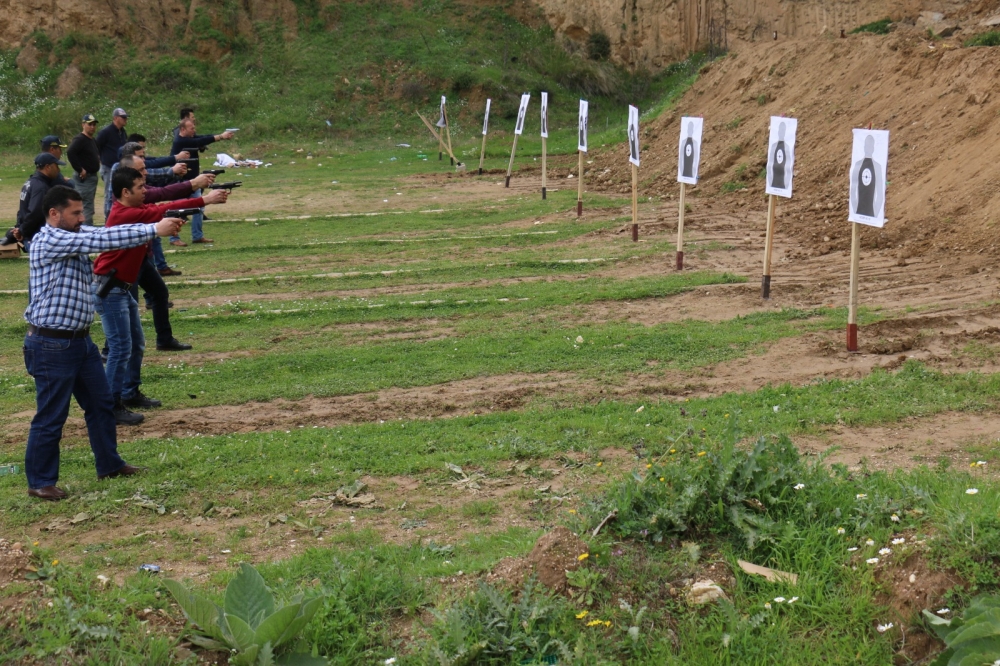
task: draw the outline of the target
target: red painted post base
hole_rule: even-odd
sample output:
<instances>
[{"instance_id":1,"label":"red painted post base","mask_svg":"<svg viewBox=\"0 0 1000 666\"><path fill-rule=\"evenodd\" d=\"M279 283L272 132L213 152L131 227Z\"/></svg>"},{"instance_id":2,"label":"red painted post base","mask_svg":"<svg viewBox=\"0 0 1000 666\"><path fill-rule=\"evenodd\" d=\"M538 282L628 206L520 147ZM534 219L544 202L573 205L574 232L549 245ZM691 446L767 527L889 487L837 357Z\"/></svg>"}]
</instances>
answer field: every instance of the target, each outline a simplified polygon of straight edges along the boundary
<instances>
[{"instance_id":1,"label":"red painted post base","mask_svg":"<svg viewBox=\"0 0 1000 666\"><path fill-rule=\"evenodd\" d=\"M547 189L546 187L542 187L541 191L542 193L542 198L544 201L547 197Z\"/></svg>"},{"instance_id":2,"label":"red painted post base","mask_svg":"<svg viewBox=\"0 0 1000 666\"><path fill-rule=\"evenodd\" d=\"M510 176L506 176L505 179L505 188L509 188L510 178Z\"/></svg>"},{"instance_id":3,"label":"red painted post base","mask_svg":"<svg viewBox=\"0 0 1000 666\"><path fill-rule=\"evenodd\" d=\"M761 290L763 299L770 299L770 290L771 276L765 274L762 278L762 283Z\"/></svg>"},{"instance_id":4,"label":"red painted post base","mask_svg":"<svg viewBox=\"0 0 1000 666\"><path fill-rule=\"evenodd\" d=\"M582 205L582 201L578 200L577 205L577 216L580 217L582 216L582 211L583 207Z\"/></svg>"},{"instance_id":5,"label":"red painted post base","mask_svg":"<svg viewBox=\"0 0 1000 666\"><path fill-rule=\"evenodd\" d=\"M676 270L683 270L683 257L684 255L683 251L678 251L676 255Z\"/></svg>"},{"instance_id":6,"label":"red painted post base","mask_svg":"<svg viewBox=\"0 0 1000 666\"><path fill-rule=\"evenodd\" d=\"M857 324L848 324L847 331L847 350L850 352L858 352L857 329Z\"/></svg>"},{"instance_id":7,"label":"red painted post base","mask_svg":"<svg viewBox=\"0 0 1000 666\"><path fill-rule=\"evenodd\" d=\"M638 240L638 224L633 224L632 227L632 238L633 242L637 242Z\"/></svg>"}]
</instances>

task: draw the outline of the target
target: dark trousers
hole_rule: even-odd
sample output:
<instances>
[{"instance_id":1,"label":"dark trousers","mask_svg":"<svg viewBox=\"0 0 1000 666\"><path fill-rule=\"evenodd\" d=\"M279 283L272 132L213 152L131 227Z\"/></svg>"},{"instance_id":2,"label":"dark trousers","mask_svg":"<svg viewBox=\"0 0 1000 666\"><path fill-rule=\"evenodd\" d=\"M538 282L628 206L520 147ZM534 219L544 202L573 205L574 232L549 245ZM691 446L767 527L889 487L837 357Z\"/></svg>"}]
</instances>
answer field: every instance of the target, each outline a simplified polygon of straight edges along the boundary
<instances>
[{"instance_id":1,"label":"dark trousers","mask_svg":"<svg viewBox=\"0 0 1000 666\"><path fill-rule=\"evenodd\" d=\"M151 306L157 345L169 344L173 337L172 329L169 318L169 289L147 255L143 261L136 285L133 285L132 295L138 302L138 289L137 285L142 287Z\"/></svg>"},{"instance_id":2,"label":"dark trousers","mask_svg":"<svg viewBox=\"0 0 1000 666\"><path fill-rule=\"evenodd\" d=\"M63 428L68 414L71 396L75 397L84 413L98 477L109 474L122 468L126 464L117 451L116 424L113 412L113 400L98 350L90 338L66 339L51 338L29 333L24 341L24 360L27 371L35 380L37 410L30 427L25 454L25 470L29 488L36 489L57 484L59 476L60 443Z\"/></svg>"}]
</instances>

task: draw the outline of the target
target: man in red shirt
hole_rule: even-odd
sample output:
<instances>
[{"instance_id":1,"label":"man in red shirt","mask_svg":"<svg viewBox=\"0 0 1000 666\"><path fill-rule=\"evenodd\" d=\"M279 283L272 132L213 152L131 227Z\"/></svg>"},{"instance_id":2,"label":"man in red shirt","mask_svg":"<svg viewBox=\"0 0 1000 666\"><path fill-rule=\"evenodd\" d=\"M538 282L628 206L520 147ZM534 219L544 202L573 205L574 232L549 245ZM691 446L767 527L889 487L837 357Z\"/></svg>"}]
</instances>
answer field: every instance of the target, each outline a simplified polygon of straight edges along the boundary
<instances>
[{"instance_id":1,"label":"man in red shirt","mask_svg":"<svg viewBox=\"0 0 1000 666\"><path fill-rule=\"evenodd\" d=\"M102 253L94 263L94 273L100 278L94 282L95 308L101 318L109 349L105 371L115 403L114 411L117 425L138 425L145 417L128 410L122 402L140 400L151 406L158 406L159 402L146 398L139 389L141 382L141 367L145 343L136 300L130 294L131 285L136 281L147 250L147 244L133 248ZM169 202L165 205L145 204L145 180L140 172L130 167L119 167L112 179L112 192L116 199L106 222L107 227L125 224L160 222L169 208L199 208L209 204L226 202L228 194L227 190L214 190L204 197ZM104 297L97 296L98 285L109 280L112 286Z\"/></svg>"}]
</instances>

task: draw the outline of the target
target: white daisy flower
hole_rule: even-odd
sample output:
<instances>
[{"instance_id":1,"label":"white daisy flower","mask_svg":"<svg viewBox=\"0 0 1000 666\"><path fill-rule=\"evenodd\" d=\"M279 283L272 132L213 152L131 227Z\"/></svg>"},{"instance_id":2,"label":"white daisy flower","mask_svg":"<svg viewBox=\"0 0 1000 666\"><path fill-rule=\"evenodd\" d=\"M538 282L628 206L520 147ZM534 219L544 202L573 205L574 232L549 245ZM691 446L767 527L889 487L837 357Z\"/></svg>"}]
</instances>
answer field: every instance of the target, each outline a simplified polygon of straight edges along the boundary
<instances>
[{"instance_id":1,"label":"white daisy flower","mask_svg":"<svg viewBox=\"0 0 1000 666\"><path fill-rule=\"evenodd\" d=\"M950 608L945 607L940 609L936 611L936 613L941 615L946 614L950 612Z\"/></svg>"},{"instance_id":2,"label":"white daisy flower","mask_svg":"<svg viewBox=\"0 0 1000 666\"><path fill-rule=\"evenodd\" d=\"M799 483L792 487L796 490L800 490L804 488L806 486L802 483Z\"/></svg>"},{"instance_id":3,"label":"white daisy flower","mask_svg":"<svg viewBox=\"0 0 1000 666\"><path fill-rule=\"evenodd\" d=\"M974 495L979 493L977 492L979 492L977 488L970 488L965 491L965 493L969 495Z\"/></svg>"},{"instance_id":4,"label":"white daisy flower","mask_svg":"<svg viewBox=\"0 0 1000 666\"><path fill-rule=\"evenodd\" d=\"M883 556L891 554L892 550L886 547L887 548L883 548L878 551L880 555L884 555Z\"/></svg>"},{"instance_id":5,"label":"white daisy flower","mask_svg":"<svg viewBox=\"0 0 1000 666\"><path fill-rule=\"evenodd\" d=\"M878 557L873 557L866 560L866 564L872 565L876 564L880 561Z\"/></svg>"},{"instance_id":6,"label":"white daisy flower","mask_svg":"<svg viewBox=\"0 0 1000 666\"><path fill-rule=\"evenodd\" d=\"M840 535L844 535L846 532L845 528L841 527L838 527L837 529L837 533Z\"/></svg>"},{"instance_id":7,"label":"white daisy flower","mask_svg":"<svg viewBox=\"0 0 1000 666\"><path fill-rule=\"evenodd\" d=\"M866 546L874 546L875 544L874 540L871 539L867 539L865 543Z\"/></svg>"},{"instance_id":8,"label":"white daisy flower","mask_svg":"<svg viewBox=\"0 0 1000 666\"><path fill-rule=\"evenodd\" d=\"M897 514L893 513L891 516L891 521L896 523L900 522L900 518Z\"/></svg>"},{"instance_id":9,"label":"white daisy flower","mask_svg":"<svg viewBox=\"0 0 1000 666\"><path fill-rule=\"evenodd\" d=\"M774 602L779 603L783 603L785 602L785 598L780 596L775 598L774 597Z\"/></svg>"},{"instance_id":10,"label":"white daisy flower","mask_svg":"<svg viewBox=\"0 0 1000 666\"><path fill-rule=\"evenodd\" d=\"M891 543L894 545L897 545L905 543L905 538L900 537L900 538L893 539Z\"/></svg>"},{"instance_id":11,"label":"white daisy flower","mask_svg":"<svg viewBox=\"0 0 1000 666\"><path fill-rule=\"evenodd\" d=\"M863 493L860 493L856 495L856 499L858 499L858 500L867 498L867 495Z\"/></svg>"},{"instance_id":12,"label":"white daisy flower","mask_svg":"<svg viewBox=\"0 0 1000 666\"><path fill-rule=\"evenodd\" d=\"M795 596L788 600L788 604L792 604L799 600L799 597Z\"/></svg>"},{"instance_id":13,"label":"white daisy flower","mask_svg":"<svg viewBox=\"0 0 1000 666\"><path fill-rule=\"evenodd\" d=\"M858 550L858 547L850 547L846 550L848 550L848 552L853 552Z\"/></svg>"},{"instance_id":14,"label":"white daisy flower","mask_svg":"<svg viewBox=\"0 0 1000 666\"><path fill-rule=\"evenodd\" d=\"M884 633L890 629L895 625L891 622L884 625L880 624L877 627L877 631L880 633Z\"/></svg>"},{"instance_id":15,"label":"white daisy flower","mask_svg":"<svg viewBox=\"0 0 1000 666\"><path fill-rule=\"evenodd\" d=\"M770 602L766 602L764 605L764 607L766 610L770 610L772 607Z\"/></svg>"}]
</instances>

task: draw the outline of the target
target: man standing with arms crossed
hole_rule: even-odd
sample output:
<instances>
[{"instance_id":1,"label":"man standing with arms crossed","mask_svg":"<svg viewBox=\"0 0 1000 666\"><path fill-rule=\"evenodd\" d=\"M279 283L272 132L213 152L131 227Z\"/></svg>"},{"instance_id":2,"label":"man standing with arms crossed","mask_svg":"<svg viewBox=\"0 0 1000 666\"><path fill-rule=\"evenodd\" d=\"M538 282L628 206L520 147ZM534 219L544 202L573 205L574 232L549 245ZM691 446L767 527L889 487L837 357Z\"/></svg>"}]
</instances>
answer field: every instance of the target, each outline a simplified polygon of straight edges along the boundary
<instances>
[{"instance_id":1,"label":"man standing with arms crossed","mask_svg":"<svg viewBox=\"0 0 1000 666\"><path fill-rule=\"evenodd\" d=\"M138 224L106 228L84 227L82 196L72 188L57 186L50 189L43 202L47 222L36 235L29 254L29 278L31 297L24 316L29 325L23 348L26 371L35 378L37 409L29 431L25 457L25 468L30 496L48 500L63 500L68 494L56 486L59 475L59 446L72 395L83 410L99 479L134 475L143 469L128 464L119 456L112 398L98 350L88 334L93 319L92 266L88 254L145 245L154 237L174 235L183 222L176 218L163 220L156 225Z\"/></svg>"},{"instance_id":2,"label":"man standing with arms crossed","mask_svg":"<svg viewBox=\"0 0 1000 666\"><path fill-rule=\"evenodd\" d=\"M125 128L128 119L128 115L123 108L116 108L113 112L112 122L97 134L96 141L100 157L101 166L100 171L102 180L106 183L110 182L112 166L119 160L119 150L127 141L127 134Z\"/></svg>"},{"instance_id":3,"label":"man standing with arms crossed","mask_svg":"<svg viewBox=\"0 0 1000 666\"><path fill-rule=\"evenodd\" d=\"M101 168L100 155L95 138L97 120L92 114L86 114L82 120L82 131L72 140L67 153L67 157L74 171L71 182L83 198L85 225L93 225L94 209L94 203L97 187L98 176Z\"/></svg>"}]
</instances>

